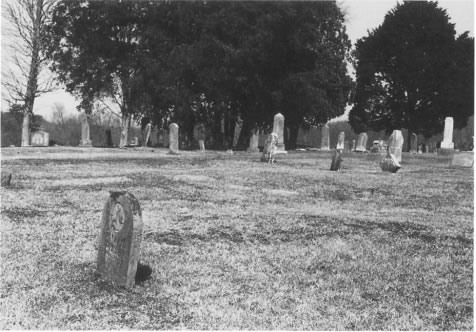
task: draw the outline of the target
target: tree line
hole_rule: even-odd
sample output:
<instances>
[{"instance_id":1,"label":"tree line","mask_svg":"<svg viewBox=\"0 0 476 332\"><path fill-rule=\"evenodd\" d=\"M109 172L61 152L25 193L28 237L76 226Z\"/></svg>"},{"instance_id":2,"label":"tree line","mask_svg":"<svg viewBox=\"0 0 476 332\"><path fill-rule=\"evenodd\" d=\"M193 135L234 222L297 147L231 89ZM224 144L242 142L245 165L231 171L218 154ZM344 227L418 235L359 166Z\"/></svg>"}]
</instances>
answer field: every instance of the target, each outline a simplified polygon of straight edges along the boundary
<instances>
[{"instance_id":1,"label":"tree line","mask_svg":"<svg viewBox=\"0 0 476 332\"><path fill-rule=\"evenodd\" d=\"M247 147L250 132L258 127L269 131L274 114L281 112L286 118L285 143L291 149L295 147L298 129L326 123L330 119L343 114L347 104L354 104L349 116L349 123L355 132L407 128L411 132L428 136L442 130L444 117L453 115L457 129L463 127L470 115L474 114L474 40L465 33L458 37L446 11L435 2L419 2L405 1L397 5L386 15L383 24L358 41L354 51L346 32L345 15L335 1L278 2L270 1L237 2L231 1L115 1L23 0L18 3L27 7L32 23L22 30L32 58L26 91L19 95L23 103L24 123L32 115L32 101L41 89L34 77L46 61L66 90L81 99L79 110L92 113L100 103L104 107L113 104L117 105L121 122L121 146L127 144L128 129L132 120L164 128L175 121L191 142L195 124L205 124L215 136L224 135L227 147L231 147L235 125L239 122L242 128L238 146ZM347 70L349 61L356 66L356 82L352 80ZM16 11L11 10L12 21L21 24L23 20L15 19Z\"/></svg>"}]
</instances>

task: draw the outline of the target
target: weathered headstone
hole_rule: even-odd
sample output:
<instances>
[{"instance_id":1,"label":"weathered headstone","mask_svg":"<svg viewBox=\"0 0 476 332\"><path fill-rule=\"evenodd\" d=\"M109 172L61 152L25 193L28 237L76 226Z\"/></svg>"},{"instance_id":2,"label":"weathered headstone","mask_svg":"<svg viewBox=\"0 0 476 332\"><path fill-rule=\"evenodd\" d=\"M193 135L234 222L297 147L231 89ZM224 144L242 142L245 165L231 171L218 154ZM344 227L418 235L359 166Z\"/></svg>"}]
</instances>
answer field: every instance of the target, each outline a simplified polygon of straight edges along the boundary
<instances>
[{"instance_id":1,"label":"weathered headstone","mask_svg":"<svg viewBox=\"0 0 476 332\"><path fill-rule=\"evenodd\" d=\"M205 152L205 146L206 132L206 128L204 124L202 123L198 123L194 128L194 135L196 139L197 139L199 144L199 148L201 152Z\"/></svg>"},{"instance_id":2,"label":"weathered headstone","mask_svg":"<svg viewBox=\"0 0 476 332\"><path fill-rule=\"evenodd\" d=\"M459 152L454 152L454 153L450 162L449 167L468 167L466 168L474 167L474 152L470 151L463 151Z\"/></svg>"},{"instance_id":3,"label":"weathered headstone","mask_svg":"<svg viewBox=\"0 0 476 332\"><path fill-rule=\"evenodd\" d=\"M329 129L328 125L326 123L325 125L321 127L321 150L329 150L330 148Z\"/></svg>"},{"instance_id":4,"label":"weathered headstone","mask_svg":"<svg viewBox=\"0 0 476 332\"><path fill-rule=\"evenodd\" d=\"M354 151L361 152L366 152L367 150L367 142L368 138L366 133L362 133L358 135L356 150Z\"/></svg>"},{"instance_id":5,"label":"weathered headstone","mask_svg":"<svg viewBox=\"0 0 476 332\"><path fill-rule=\"evenodd\" d=\"M417 152L418 154L422 154L424 151L424 146L423 144L419 144L418 146L418 150Z\"/></svg>"},{"instance_id":6,"label":"weathered headstone","mask_svg":"<svg viewBox=\"0 0 476 332\"><path fill-rule=\"evenodd\" d=\"M343 163L342 155L341 151L337 149L336 150L333 156L330 169L332 171L340 171L342 167L342 161Z\"/></svg>"},{"instance_id":7,"label":"weathered headstone","mask_svg":"<svg viewBox=\"0 0 476 332\"><path fill-rule=\"evenodd\" d=\"M105 278L112 281L118 285L130 288L134 286L137 268L140 257L140 251L143 225L140 205L136 198L131 194L127 192L111 192L109 197L106 202L103 211L101 229L98 244L97 271Z\"/></svg>"},{"instance_id":8,"label":"weathered headstone","mask_svg":"<svg viewBox=\"0 0 476 332\"><path fill-rule=\"evenodd\" d=\"M247 151L250 152L259 152L259 146L258 148L259 140L259 129L257 128L255 128L251 130L250 136L250 140L249 147Z\"/></svg>"},{"instance_id":9,"label":"weathered headstone","mask_svg":"<svg viewBox=\"0 0 476 332\"><path fill-rule=\"evenodd\" d=\"M351 151L355 151L356 147L356 140L352 140L352 146Z\"/></svg>"},{"instance_id":10,"label":"weathered headstone","mask_svg":"<svg viewBox=\"0 0 476 332\"><path fill-rule=\"evenodd\" d=\"M277 151L285 151L284 138L284 117L281 113L277 113L274 117L273 130L273 132L277 134L278 136Z\"/></svg>"},{"instance_id":11,"label":"weathered headstone","mask_svg":"<svg viewBox=\"0 0 476 332\"><path fill-rule=\"evenodd\" d=\"M237 122L235 125L234 132L233 142L232 145L233 147L237 146L238 142L242 127L240 123Z\"/></svg>"},{"instance_id":12,"label":"weathered headstone","mask_svg":"<svg viewBox=\"0 0 476 332\"><path fill-rule=\"evenodd\" d=\"M137 137L132 137L129 142L129 146L133 146L134 147L139 146L139 138Z\"/></svg>"},{"instance_id":13,"label":"weathered headstone","mask_svg":"<svg viewBox=\"0 0 476 332\"><path fill-rule=\"evenodd\" d=\"M349 152L350 150L350 143L348 140L344 142L344 151Z\"/></svg>"},{"instance_id":14,"label":"weathered headstone","mask_svg":"<svg viewBox=\"0 0 476 332\"><path fill-rule=\"evenodd\" d=\"M344 150L345 138L345 132L340 132L338 138L338 140L336 148L338 150Z\"/></svg>"},{"instance_id":15,"label":"weathered headstone","mask_svg":"<svg viewBox=\"0 0 476 332\"><path fill-rule=\"evenodd\" d=\"M173 123L169 125L169 153L172 154L178 154L179 152L179 126L175 123Z\"/></svg>"},{"instance_id":16,"label":"weathered headstone","mask_svg":"<svg viewBox=\"0 0 476 332\"><path fill-rule=\"evenodd\" d=\"M90 138L90 129L88 115L85 113L81 113L79 117L79 118L81 122L81 136L80 145L83 146L92 146L92 142Z\"/></svg>"},{"instance_id":17,"label":"weathered headstone","mask_svg":"<svg viewBox=\"0 0 476 332\"><path fill-rule=\"evenodd\" d=\"M444 133L443 140L441 144L440 148L445 149L454 149L453 136L453 128L454 122L452 117L446 117L445 120Z\"/></svg>"},{"instance_id":18,"label":"weathered headstone","mask_svg":"<svg viewBox=\"0 0 476 332\"><path fill-rule=\"evenodd\" d=\"M401 163L402 159L402 149L404 141L403 136L401 132L401 130L394 130L389 138L388 153L394 156L399 163Z\"/></svg>"},{"instance_id":19,"label":"weathered headstone","mask_svg":"<svg viewBox=\"0 0 476 332\"><path fill-rule=\"evenodd\" d=\"M393 154L388 153L386 157L381 160L379 164L382 170L387 172L396 173L401 167L401 165Z\"/></svg>"},{"instance_id":20,"label":"weathered headstone","mask_svg":"<svg viewBox=\"0 0 476 332\"><path fill-rule=\"evenodd\" d=\"M37 132L32 132L31 135L30 140L31 138L31 146L42 146L44 147L49 146L49 133L42 131L35 131Z\"/></svg>"},{"instance_id":21,"label":"weathered headstone","mask_svg":"<svg viewBox=\"0 0 476 332\"><path fill-rule=\"evenodd\" d=\"M275 155L277 151L278 139L278 135L274 132L270 134L265 142L263 153L261 159L262 162L274 163L275 161Z\"/></svg>"},{"instance_id":22,"label":"weathered headstone","mask_svg":"<svg viewBox=\"0 0 476 332\"><path fill-rule=\"evenodd\" d=\"M417 135L416 133L412 133L410 139L410 145L411 149L410 152L411 154L415 154L417 153L418 145L417 139Z\"/></svg>"},{"instance_id":23,"label":"weathered headstone","mask_svg":"<svg viewBox=\"0 0 476 332\"><path fill-rule=\"evenodd\" d=\"M152 127L151 123L148 123L145 127L142 133L143 137L143 146L150 146L150 139L151 135Z\"/></svg>"},{"instance_id":24,"label":"weathered headstone","mask_svg":"<svg viewBox=\"0 0 476 332\"><path fill-rule=\"evenodd\" d=\"M111 129L107 129L105 130L106 142L106 146L109 147L113 147L113 145L112 134Z\"/></svg>"},{"instance_id":25,"label":"weathered headstone","mask_svg":"<svg viewBox=\"0 0 476 332\"><path fill-rule=\"evenodd\" d=\"M1 187L7 187L11 185L12 174L8 172L1 172Z\"/></svg>"}]
</instances>

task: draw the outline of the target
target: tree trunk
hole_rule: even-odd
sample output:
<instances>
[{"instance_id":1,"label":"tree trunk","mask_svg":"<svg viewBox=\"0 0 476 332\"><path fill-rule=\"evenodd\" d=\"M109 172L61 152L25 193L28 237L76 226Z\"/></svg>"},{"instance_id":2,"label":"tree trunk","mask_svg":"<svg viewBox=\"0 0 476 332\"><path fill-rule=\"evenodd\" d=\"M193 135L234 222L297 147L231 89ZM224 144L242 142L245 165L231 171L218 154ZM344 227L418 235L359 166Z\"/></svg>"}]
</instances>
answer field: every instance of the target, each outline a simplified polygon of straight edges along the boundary
<instances>
[{"instance_id":1,"label":"tree trunk","mask_svg":"<svg viewBox=\"0 0 476 332\"><path fill-rule=\"evenodd\" d=\"M237 145L237 149L240 150L245 150L248 148L250 140L250 133L252 128L251 121L246 118L244 118L240 134Z\"/></svg>"},{"instance_id":2,"label":"tree trunk","mask_svg":"<svg viewBox=\"0 0 476 332\"><path fill-rule=\"evenodd\" d=\"M40 48L40 34L41 24L40 20L42 16L42 5L43 1L39 1L36 8L36 16L33 21L33 30L31 44L31 59L28 77L27 86L25 97L24 114L22 128L22 139L21 146L30 146L30 119L33 113L33 108L38 86L38 77L40 62L39 56Z\"/></svg>"},{"instance_id":3,"label":"tree trunk","mask_svg":"<svg viewBox=\"0 0 476 332\"><path fill-rule=\"evenodd\" d=\"M131 121L131 116L125 112L122 113L121 126L121 133L119 146L120 148L124 148L128 143L128 133Z\"/></svg>"}]
</instances>

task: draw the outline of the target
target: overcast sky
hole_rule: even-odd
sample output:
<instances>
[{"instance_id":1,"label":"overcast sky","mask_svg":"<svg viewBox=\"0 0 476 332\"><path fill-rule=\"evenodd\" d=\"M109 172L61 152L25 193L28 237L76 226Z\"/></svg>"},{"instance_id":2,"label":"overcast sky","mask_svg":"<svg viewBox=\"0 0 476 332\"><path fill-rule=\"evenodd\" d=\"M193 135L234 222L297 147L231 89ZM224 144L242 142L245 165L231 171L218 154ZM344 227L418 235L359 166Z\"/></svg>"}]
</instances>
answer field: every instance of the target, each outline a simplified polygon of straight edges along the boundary
<instances>
[{"instance_id":1,"label":"overcast sky","mask_svg":"<svg viewBox=\"0 0 476 332\"><path fill-rule=\"evenodd\" d=\"M339 0L338 2L346 14L346 20L347 32L353 44L360 38L367 35L367 31L371 30L379 26L383 21L385 14L397 4L397 0ZM473 0L443 0L438 2L440 7L446 9L452 23L454 23L457 34L461 34L465 31L469 31L471 36L474 36L474 7ZM65 93L58 91L39 97L35 102L34 113L44 115L47 119L51 119L52 107L55 103L63 103L68 114L78 114L75 108L78 103L73 97ZM2 50L2 57L5 51L6 50ZM4 107L4 102L1 106Z\"/></svg>"}]
</instances>

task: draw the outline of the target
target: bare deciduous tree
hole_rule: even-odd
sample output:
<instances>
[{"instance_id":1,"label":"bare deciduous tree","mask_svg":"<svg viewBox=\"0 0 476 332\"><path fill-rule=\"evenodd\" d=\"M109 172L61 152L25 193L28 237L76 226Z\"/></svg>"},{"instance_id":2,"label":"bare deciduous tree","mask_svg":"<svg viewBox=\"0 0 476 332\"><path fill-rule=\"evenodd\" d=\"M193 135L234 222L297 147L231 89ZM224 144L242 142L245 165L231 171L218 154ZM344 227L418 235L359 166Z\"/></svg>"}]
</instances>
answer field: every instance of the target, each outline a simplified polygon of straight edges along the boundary
<instances>
[{"instance_id":1,"label":"bare deciduous tree","mask_svg":"<svg viewBox=\"0 0 476 332\"><path fill-rule=\"evenodd\" d=\"M43 51L47 41L46 27L51 16L56 0L11 0L2 2L2 14L8 24L7 29L2 29L3 38L7 37L11 46L7 51L7 56L2 60L4 64L2 70L2 83L3 87L2 98L6 99L10 104L19 103L23 105L22 141L20 146L28 146L30 134L30 119L32 115L35 98L43 93L52 91L53 85L52 77L45 65L46 59Z\"/></svg>"}]
</instances>

